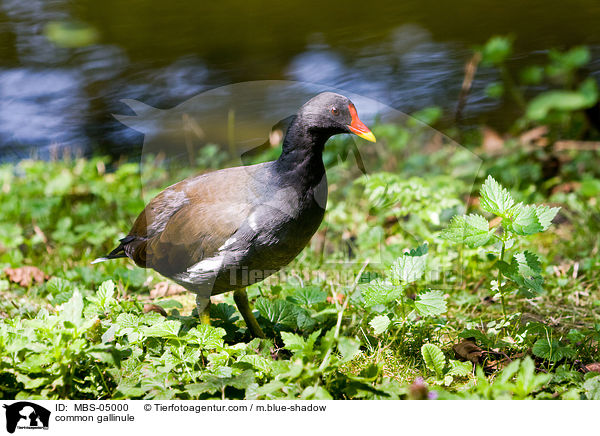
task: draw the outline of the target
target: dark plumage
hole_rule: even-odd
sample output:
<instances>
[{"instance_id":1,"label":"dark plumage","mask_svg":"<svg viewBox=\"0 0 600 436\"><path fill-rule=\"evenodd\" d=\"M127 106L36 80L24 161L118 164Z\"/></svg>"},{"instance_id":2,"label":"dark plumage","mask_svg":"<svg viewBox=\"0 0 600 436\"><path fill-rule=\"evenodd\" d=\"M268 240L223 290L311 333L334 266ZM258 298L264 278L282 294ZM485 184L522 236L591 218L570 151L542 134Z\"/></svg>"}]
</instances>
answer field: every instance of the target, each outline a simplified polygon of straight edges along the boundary
<instances>
[{"instance_id":1,"label":"dark plumage","mask_svg":"<svg viewBox=\"0 0 600 436\"><path fill-rule=\"evenodd\" d=\"M355 107L347 98L335 93L326 92L318 95L305 104L293 119L284 138L282 152L278 160L255 165L229 168L186 179L167 188L155 197L138 217L129 233L107 257L100 260L129 257L139 266L153 269L175 281L196 294L199 315L205 310L210 296L233 290L235 300L249 328L255 336L264 336L249 308L244 288L267 277L289 263L304 248L318 228L323 218L327 199L327 181L321 154L326 141L333 135L341 133L354 133L371 141L375 140L374 136L358 118Z\"/></svg>"}]
</instances>

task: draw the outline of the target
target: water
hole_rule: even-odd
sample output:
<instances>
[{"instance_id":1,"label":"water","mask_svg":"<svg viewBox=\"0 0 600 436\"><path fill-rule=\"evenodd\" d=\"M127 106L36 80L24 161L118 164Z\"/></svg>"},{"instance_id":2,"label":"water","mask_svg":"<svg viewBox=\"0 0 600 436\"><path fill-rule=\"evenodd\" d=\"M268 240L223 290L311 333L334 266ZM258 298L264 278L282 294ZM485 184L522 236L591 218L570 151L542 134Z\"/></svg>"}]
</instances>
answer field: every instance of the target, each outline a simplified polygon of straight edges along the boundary
<instances>
[{"instance_id":1,"label":"water","mask_svg":"<svg viewBox=\"0 0 600 436\"><path fill-rule=\"evenodd\" d=\"M580 44L589 44L597 55L600 39L597 24L600 20L600 4L595 0L552 2L538 0L501 2L421 0L390 1L367 3L350 0L343 2L311 2L237 1L203 2L144 0L69 1L65 0L2 0L0 7L0 161L31 156L48 157L62 147L82 153L139 154L144 135L118 122L112 114L134 115L122 99L134 99L162 109L172 108L208 89L239 82L258 80L291 80L315 83L363 95L407 113L432 105L442 106L451 116L461 86L464 65L476 44L481 44L494 34L513 34L516 38L514 63L523 64L543 58L543 51L552 47L565 48ZM515 112L486 97L483 91L488 82L498 79L492 69L479 69L465 114L467 121L481 121L500 126L509 124ZM590 68L596 76L600 70L599 56L595 56Z\"/></svg>"}]
</instances>

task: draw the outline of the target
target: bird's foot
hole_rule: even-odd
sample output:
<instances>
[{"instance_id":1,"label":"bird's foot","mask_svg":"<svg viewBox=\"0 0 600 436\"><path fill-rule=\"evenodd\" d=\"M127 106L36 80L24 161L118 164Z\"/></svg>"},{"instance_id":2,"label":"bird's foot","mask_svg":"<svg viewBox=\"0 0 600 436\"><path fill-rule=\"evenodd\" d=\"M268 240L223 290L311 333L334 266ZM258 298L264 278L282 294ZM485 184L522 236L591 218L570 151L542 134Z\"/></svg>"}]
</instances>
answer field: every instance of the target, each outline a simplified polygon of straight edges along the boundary
<instances>
[{"instance_id":1,"label":"bird's foot","mask_svg":"<svg viewBox=\"0 0 600 436\"><path fill-rule=\"evenodd\" d=\"M253 337L264 338L266 337L264 333L260 327L256 319L252 313L248 300L247 295L244 289L234 291L234 300L245 322Z\"/></svg>"},{"instance_id":2,"label":"bird's foot","mask_svg":"<svg viewBox=\"0 0 600 436\"><path fill-rule=\"evenodd\" d=\"M200 323L205 325L209 325L211 324L210 319L210 314L208 309L199 314Z\"/></svg>"},{"instance_id":3,"label":"bird's foot","mask_svg":"<svg viewBox=\"0 0 600 436\"><path fill-rule=\"evenodd\" d=\"M196 296L196 306L199 319L201 324L210 325L210 297L206 298L198 294Z\"/></svg>"}]
</instances>

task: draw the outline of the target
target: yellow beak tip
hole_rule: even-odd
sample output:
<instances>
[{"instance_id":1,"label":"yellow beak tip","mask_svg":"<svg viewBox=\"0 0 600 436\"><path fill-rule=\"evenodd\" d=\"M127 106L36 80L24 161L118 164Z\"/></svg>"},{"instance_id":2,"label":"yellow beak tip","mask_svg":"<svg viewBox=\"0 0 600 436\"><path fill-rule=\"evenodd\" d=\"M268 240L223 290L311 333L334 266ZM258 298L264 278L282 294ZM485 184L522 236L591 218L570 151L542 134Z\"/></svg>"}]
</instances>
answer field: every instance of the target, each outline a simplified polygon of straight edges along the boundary
<instances>
[{"instance_id":1,"label":"yellow beak tip","mask_svg":"<svg viewBox=\"0 0 600 436\"><path fill-rule=\"evenodd\" d=\"M373 133L369 131L368 133L362 133L358 134L358 136L370 142L376 142L376 138L374 134Z\"/></svg>"}]
</instances>

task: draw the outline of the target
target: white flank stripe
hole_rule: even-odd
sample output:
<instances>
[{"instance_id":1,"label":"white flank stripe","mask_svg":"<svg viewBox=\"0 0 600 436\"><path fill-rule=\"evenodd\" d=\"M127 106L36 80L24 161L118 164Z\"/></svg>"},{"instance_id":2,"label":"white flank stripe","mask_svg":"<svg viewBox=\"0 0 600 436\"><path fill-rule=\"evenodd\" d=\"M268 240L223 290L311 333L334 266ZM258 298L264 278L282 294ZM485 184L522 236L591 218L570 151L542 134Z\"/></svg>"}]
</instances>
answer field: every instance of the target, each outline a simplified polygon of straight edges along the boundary
<instances>
[{"instance_id":1,"label":"white flank stripe","mask_svg":"<svg viewBox=\"0 0 600 436\"><path fill-rule=\"evenodd\" d=\"M193 265L186 270L190 273L203 273L214 272L220 268L224 260L223 256L218 256L210 258L201 261Z\"/></svg>"}]
</instances>

